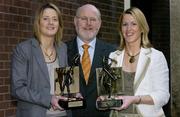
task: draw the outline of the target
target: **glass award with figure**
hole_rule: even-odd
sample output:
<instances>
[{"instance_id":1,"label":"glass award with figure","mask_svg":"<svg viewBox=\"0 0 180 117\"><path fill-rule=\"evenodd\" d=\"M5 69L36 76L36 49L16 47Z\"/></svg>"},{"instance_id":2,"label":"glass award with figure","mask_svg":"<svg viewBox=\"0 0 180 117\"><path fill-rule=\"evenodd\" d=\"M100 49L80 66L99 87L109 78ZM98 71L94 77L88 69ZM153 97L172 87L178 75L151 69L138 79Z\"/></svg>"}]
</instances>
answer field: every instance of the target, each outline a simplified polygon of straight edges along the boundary
<instances>
[{"instance_id":1,"label":"glass award with figure","mask_svg":"<svg viewBox=\"0 0 180 117\"><path fill-rule=\"evenodd\" d=\"M97 81L97 88L98 96L102 96L105 98L102 100L97 100L97 108L100 109L107 109L115 107L120 107L122 104L122 100L119 100L114 97L116 96L123 95L124 93L124 79L122 73L122 68L120 67L111 67L111 63L112 62L117 62L109 58L105 58L104 56L103 61L103 66L102 68L98 68L96 69ZM111 61L110 63L110 65L108 61Z\"/></svg>"},{"instance_id":2,"label":"glass award with figure","mask_svg":"<svg viewBox=\"0 0 180 117\"><path fill-rule=\"evenodd\" d=\"M59 104L62 108L67 109L80 108L84 108L85 104L85 100L81 97L80 93L79 84L79 67L74 65L76 65L76 62L79 58L79 56L77 56L73 59L74 63L73 66L66 67L62 68L55 68L55 84L54 91L55 89L55 94L58 95L64 96L68 98L67 100L59 100Z\"/></svg>"}]
</instances>

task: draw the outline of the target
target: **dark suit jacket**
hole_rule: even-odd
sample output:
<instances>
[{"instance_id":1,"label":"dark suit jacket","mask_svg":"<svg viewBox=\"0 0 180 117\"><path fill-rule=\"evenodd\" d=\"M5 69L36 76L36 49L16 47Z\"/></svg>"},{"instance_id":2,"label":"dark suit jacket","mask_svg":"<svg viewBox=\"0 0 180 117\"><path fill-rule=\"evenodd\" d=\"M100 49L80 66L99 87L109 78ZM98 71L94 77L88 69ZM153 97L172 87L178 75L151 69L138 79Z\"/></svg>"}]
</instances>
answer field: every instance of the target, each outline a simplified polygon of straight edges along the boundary
<instances>
[{"instance_id":1,"label":"dark suit jacket","mask_svg":"<svg viewBox=\"0 0 180 117\"><path fill-rule=\"evenodd\" d=\"M88 85L86 85L85 80L84 78L82 69L81 64L79 64L80 70L80 91L84 98L85 98L86 102L86 108L84 109L78 109L72 110L72 116L75 117L107 117L109 116L109 112L107 111L98 111L96 108L97 91L96 80L96 71L95 73L96 68L102 67L102 62L103 56L107 56L108 57L110 52L114 51L116 49L111 45L97 39L95 47L94 56L90 73L89 78ZM71 65L72 65L72 61L73 57L79 53L78 51L77 42L75 38L73 41L67 42L68 52L68 64Z\"/></svg>"},{"instance_id":2,"label":"dark suit jacket","mask_svg":"<svg viewBox=\"0 0 180 117\"><path fill-rule=\"evenodd\" d=\"M50 106L51 99L50 90L50 81L48 73L48 69L44 59L43 54L40 48L39 44L37 40L33 38L34 39L29 39L17 45L13 52L12 60L11 77L11 94L18 99L17 110L17 117L45 117L46 115L46 111ZM62 44L56 45L56 50L59 62L59 66L62 67L67 66L67 48L65 44L61 43Z\"/></svg>"}]
</instances>

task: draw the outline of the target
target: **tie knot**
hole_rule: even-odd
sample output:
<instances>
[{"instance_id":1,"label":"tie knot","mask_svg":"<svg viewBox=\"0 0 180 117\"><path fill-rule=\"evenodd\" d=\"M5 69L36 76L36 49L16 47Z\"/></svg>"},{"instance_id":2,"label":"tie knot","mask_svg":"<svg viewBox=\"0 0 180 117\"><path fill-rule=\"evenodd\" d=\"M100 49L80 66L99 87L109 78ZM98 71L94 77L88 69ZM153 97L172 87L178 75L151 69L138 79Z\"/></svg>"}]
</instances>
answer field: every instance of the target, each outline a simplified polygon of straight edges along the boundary
<instances>
[{"instance_id":1,"label":"tie knot","mask_svg":"<svg viewBox=\"0 0 180 117\"><path fill-rule=\"evenodd\" d=\"M82 44L82 48L85 50L87 50L90 46L88 44L84 44L83 46Z\"/></svg>"}]
</instances>

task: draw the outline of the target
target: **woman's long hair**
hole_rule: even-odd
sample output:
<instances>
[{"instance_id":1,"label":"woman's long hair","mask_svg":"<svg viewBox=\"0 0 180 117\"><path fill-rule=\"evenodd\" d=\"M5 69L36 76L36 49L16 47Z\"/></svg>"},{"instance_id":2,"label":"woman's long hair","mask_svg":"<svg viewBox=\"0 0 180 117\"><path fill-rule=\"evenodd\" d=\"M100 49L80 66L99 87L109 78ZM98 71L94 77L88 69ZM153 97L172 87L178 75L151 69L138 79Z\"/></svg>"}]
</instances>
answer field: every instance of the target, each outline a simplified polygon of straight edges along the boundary
<instances>
[{"instance_id":1,"label":"woman's long hair","mask_svg":"<svg viewBox=\"0 0 180 117\"><path fill-rule=\"evenodd\" d=\"M129 14L133 16L136 20L141 31L141 47L145 48L149 48L153 46L152 45L149 40L148 35L149 31L149 27L146 19L144 15L141 10L135 7L132 7L124 11L121 15L119 19L119 29L120 39L121 37L120 42L120 48L118 49L123 50L125 46L125 40L123 36L122 29L122 21L125 14Z\"/></svg>"},{"instance_id":2,"label":"woman's long hair","mask_svg":"<svg viewBox=\"0 0 180 117\"><path fill-rule=\"evenodd\" d=\"M43 5L37 10L35 17L34 23L34 27L32 28L34 28L33 32L34 30L34 35L39 42L40 36L40 23L39 25L40 21L41 16L42 18L43 13L46 8L50 8L56 11L58 16L59 23L59 27L57 32L55 36L55 43L57 43L61 42L61 41L63 34L63 26L64 28L63 24L62 15L58 7L55 5L51 3L47 3Z\"/></svg>"}]
</instances>

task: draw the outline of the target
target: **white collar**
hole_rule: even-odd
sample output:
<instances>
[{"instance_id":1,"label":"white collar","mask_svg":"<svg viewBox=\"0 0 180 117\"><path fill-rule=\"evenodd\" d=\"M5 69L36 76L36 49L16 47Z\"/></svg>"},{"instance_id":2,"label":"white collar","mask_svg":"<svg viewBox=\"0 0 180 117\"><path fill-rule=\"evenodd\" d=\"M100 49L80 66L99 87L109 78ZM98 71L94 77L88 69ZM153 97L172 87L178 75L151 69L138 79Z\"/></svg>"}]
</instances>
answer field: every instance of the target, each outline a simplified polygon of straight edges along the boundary
<instances>
[{"instance_id":1,"label":"white collar","mask_svg":"<svg viewBox=\"0 0 180 117\"><path fill-rule=\"evenodd\" d=\"M78 48L82 48L82 45L86 44L78 37L77 36L77 40ZM92 48L94 49L95 48L96 38L93 38L95 39L91 39L93 40L89 43L87 44L91 47L89 48Z\"/></svg>"}]
</instances>

